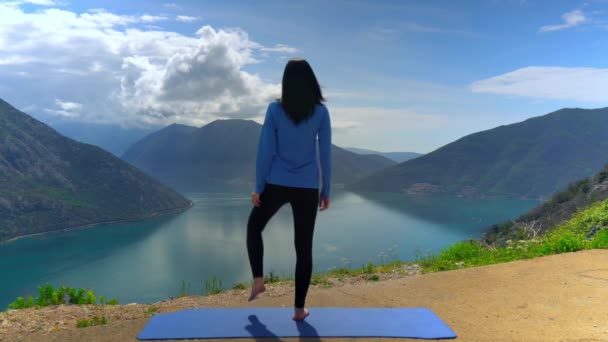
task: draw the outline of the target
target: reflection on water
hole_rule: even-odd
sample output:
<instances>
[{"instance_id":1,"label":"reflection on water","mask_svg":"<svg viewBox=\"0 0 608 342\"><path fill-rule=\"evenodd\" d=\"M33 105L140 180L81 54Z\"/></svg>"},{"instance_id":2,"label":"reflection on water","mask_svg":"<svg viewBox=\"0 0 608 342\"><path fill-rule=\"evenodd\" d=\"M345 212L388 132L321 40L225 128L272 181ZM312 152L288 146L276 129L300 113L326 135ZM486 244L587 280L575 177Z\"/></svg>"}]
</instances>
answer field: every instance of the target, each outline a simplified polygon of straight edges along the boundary
<instances>
[{"instance_id":1,"label":"reflection on water","mask_svg":"<svg viewBox=\"0 0 608 342\"><path fill-rule=\"evenodd\" d=\"M191 293L203 293L204 281L215 276L223 281L225 288L236 282L248 282L250 275L245 244L246 223L251 207L249 196L242 193L189 193L188 197L194 201L194 206L186 212L137 223L111 225L28 238L0 245L0 268L4 278L0 285L0 309L18 296L35 295L36 286L46 283L91 288L107 298L116 297L122 302L151 302L177 295L182 280L189 282ZM513 200L476 200L427 196L412 197L401 194L369 193L364 195L347 192L335 192L330 210L318 214L314 245L315 271L319 272L347 264L354 268L370 262L381 262L394 257L404 260L413 259L417 253L434 252L447 245L463 239L480 237L483 229L494 223L514 217L534 206L536 202ZM287 276L292 274L295 262L291 208L287 204L272 219L264 232L265 250L265 270Z\"/></svg>"},{"instance_id":2,"label":"reflection on water","mask_svg":"<svg viewBox=\"0 0 608 342\"><path fill-rule=\"evenodd\" d=\"M470 223L478 224L482 230L487 228L492 224L512 218L513 212L523 213L540 203L534 200L498 199L454 198L453 196L428 194L414 195L408 195L397 193L364 193L365 200L376 203L387 209L435 223L450 225L450 230L461 226L466 230L470 230Z\"/></svg>"}]
</instances>

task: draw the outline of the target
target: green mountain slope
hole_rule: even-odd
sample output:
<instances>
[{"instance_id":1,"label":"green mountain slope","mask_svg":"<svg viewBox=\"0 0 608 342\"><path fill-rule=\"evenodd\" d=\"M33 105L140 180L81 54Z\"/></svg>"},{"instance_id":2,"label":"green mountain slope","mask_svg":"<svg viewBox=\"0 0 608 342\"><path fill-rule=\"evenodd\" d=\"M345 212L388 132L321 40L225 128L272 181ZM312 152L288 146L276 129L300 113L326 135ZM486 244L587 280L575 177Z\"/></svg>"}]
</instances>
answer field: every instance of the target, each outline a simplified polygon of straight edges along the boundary
<instances>
[{"instance_id":1,"label":"green mountain slope","mask_svg":"<svg viewBox=\"0 0 608 342\"><path fill-rule=\"evenodd\" d=\"M199 128L175 124L167 127L144 138L135 144L123 155L123 159L129 162L165 183L183 191L202 190L218 190L253 189L255 177L255 162L261 125L251 120L217 120ZM389 167L397 163L385 157L374 155L359 155L333 145L332 150L332 182L337 186L352 182L382 168Z\"/></svg>"},{"instance_id":2,"label":"green mountain slope","mask_svg":"<svg viewBox=\"0 0 608 342\"><path fill-rule=\"evenodd\" d=\"M484 236L484 240L489 243L496 244L503 244L508 240L516 240L529 239L544 234L564 221L569 219L577 212L595 203L608 199L608 165L598 173L592 177L586 178L571 184L564 190L554 195L547 201L525 214L514 220L501 224L493 225ZM608 212L606 212L606 222L608 225Z\"/></svg>"},{"instance_id":3,"label":"green mountain slope","mask_svg":"<svg viewBox=\"0 0 608 342\"><path fill-rule=\"evenodd\" d=\"M534 198L549 196L575 180L590 176L599 171L608 157L608 108L594 110L576 109L564 109L542 116L529 119L525 121L469 135L425 155L378 172L348 187L352 190L373 191L444 192L472 196L501 196Z\"/></svg>"},{"instance_id":4,"label":"green mountain slope","mask_svg":"<svg viewBox=\"0 0 608 342\"><path fill-rule=\"evenodd\" d=\"M0 99L0 241L27 234L38 233L103 222L140 219L160 213L181 209L190 205L190 201L113 155L95 146L79 143L58 133L46 125L19 111Z\"/></svg>"}]
</instances>

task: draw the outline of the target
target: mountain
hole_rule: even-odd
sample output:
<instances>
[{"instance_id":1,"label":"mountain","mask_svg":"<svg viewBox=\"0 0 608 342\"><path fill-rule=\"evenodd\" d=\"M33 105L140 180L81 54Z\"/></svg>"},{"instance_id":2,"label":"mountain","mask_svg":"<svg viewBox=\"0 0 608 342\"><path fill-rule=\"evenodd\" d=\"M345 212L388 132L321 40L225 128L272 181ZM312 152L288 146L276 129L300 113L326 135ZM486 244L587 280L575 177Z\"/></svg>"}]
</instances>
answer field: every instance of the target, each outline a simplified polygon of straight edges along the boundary
<instances>
[{"instance_id":1,"label":"mountain","mask_svg":"<svg viewBox=\"0 0 608 342\"><path fill-rule=\"evenodd\" d=\"M110 152L116 156L121 156L133 144L154 131L158 130L158 128L126 128L118 125L106 124L96 124L62 120L60 121L55 120L49 121L42 120L55 130L64 135L77 141L101 147L105 150Z\"/></svg>"},{"instance_id":2,"label":"mountain","mask_svg":"<svg viewBox=\"0 0 608 342\"><path fill-rule=\"evenodd\" d=\"M381 152L367 149L351 147L346 147L345 149L352 152L362 155L367 155L374 154L383 156L394 161L398 163L404 162L418 157L423 154L412 152Z\"/></svg>"},{"instance_id":3,"label":"mountain","mask_svg":"<svg viewBox=\"0 0 608 342\"><path fill-rule=\"evenodd\" d=\"M554 195L547 201L525 214L514 220L491 226L484 237L484 241L490 244L504 244L506 240L513 240L528 239L538 235L543 234L560 223L570 218L576 212L594 203L608 199L608 164L601 171L592 177L586 178L571 184L564 190Z\"/></svg>"},{"instance_id":4,"label":"mountain","mask_svg":"<svg viewBox=\"0 0 608 342\"><path fill-rule=\"evenodd\" d=\"M127 163L98 147L77 142L60 134L41 122L19 111L0 99L0 241L23 235L46 232L96 223L140 219L162 213L187 208L191 202Z\"/></svg>"},{"instance_id":5,"label":"mountain","mask_svg":"<svg viewBox=\"0 0 608 342\"><path fill-rule=\"evenodd\" d=\"M252 189L254 185L257 148L262 125L250 120L217 120L199 128L174 124L167 127L144 138L135 144L123 155L123 159L129 162L165 183L183 191L202 190L212 190L216 191ZM362 156L333 145L332 150L332 183L338 187L370 174L382 168L395 165L394 161L381 156L373 155Z\"/></svg>"},{"instance_id":6,"label":"mountain","mask_svg":"<svg viewBox=\"0 0 608 342\"><path fill-rule=\"evenodd\" d=\"M420 157L380 171L348 187L352 190L402 192L443 192L469 196L527 197L532 198L547 197L576 180L593 175L601 169L608 156L608 108L590 110L584 109L564 109L516 123L469 135Z\"/></svg>"}]
</instances>

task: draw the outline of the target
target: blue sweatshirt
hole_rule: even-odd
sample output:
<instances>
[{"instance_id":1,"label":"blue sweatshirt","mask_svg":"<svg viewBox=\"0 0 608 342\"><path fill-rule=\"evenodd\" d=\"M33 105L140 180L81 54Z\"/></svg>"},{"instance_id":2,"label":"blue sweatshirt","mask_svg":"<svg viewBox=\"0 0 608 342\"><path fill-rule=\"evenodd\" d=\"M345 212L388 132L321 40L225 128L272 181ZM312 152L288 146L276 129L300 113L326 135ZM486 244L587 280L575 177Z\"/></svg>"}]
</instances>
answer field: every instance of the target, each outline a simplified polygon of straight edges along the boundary
<instances>
[{"instance_id":1,"label":"blue sweatshirt","mask_svg":"<svg viewBox=\"0 0 608 342\"><path fill-rule=\"evenodd\" d=\"M259 140L256 164L256 193L261 194L267 183L295 187L319 189L319 178L321 178L321 197L329 199L330 191L331 167L331 132L329 111L322 103L315 106L313 115L296 126L287 114L280 103L276 101L269 104ZM317 154L317 136L319 148L320 170L318 165Z\"/></svg>"}]
</instances>

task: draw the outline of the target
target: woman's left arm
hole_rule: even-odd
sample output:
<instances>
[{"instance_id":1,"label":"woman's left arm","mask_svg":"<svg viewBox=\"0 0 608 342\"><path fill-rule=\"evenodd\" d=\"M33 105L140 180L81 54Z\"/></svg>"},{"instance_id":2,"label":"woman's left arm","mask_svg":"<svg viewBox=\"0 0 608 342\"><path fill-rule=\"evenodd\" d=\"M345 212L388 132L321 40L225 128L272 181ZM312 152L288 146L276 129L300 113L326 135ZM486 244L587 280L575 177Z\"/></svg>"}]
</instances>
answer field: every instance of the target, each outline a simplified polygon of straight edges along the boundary
<instances>
[{"instance_id":1,"label":"woman's left arm","mask_svg":"<svg viewBox=\"0 0 608 342\"><path fill-rule=\"evenodd\" d=\"M272 102L268 107L261 133L258 148L256 163L256 182L255 193L260 194L263 192L273 159L276 152L277 136L276 126L274 121L272 107Z\"/></svg>"}]
</instances>

